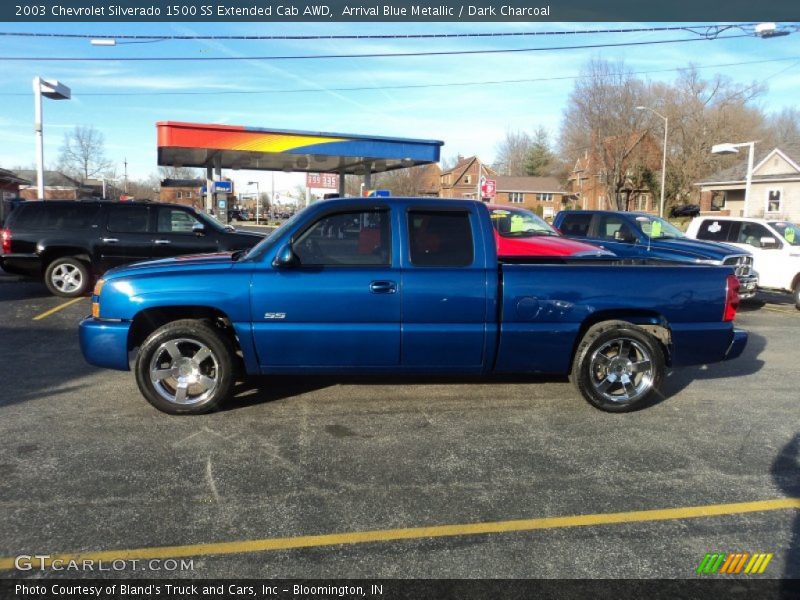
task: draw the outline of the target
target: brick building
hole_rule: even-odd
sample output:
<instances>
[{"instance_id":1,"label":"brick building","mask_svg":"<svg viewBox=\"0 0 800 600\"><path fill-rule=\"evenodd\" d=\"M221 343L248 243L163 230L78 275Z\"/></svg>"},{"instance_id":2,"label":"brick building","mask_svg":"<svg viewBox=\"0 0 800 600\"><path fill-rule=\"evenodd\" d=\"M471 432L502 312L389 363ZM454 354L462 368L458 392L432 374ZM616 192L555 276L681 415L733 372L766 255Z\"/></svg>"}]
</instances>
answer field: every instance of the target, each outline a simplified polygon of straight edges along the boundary
<instances>
[{"instance_id":1,"label":"brick building","mask_svg":"<svg viewBox=\"0 0 800 600\"><path fill-rule=\"evenodd\" d=\"M479 180L481 175L494 179L497 174L491 167L482 163L476 156L466 158L459 156L456 165L452 168L441 172L440 179L440 189L439 196L443 198L468 198L477 199L479 195Z\"/></svg>"},{"instance_id":2,"label":"brick building","mask_svg":"<svg viewBox=\"0 0 800 600\"><path fill-rule=\"evenodd\" d=\"M571 207L571 194L553 177L517 177L500 175L495 177L496 181L496 196L491 203L498 204L506 204L528 209L536 212L546 218L553 218L558 211Z\"/></svg>"},{"instance_id":3,"label":"brick building","mask_svg":"<svg viewBox=\"0 0 800 600\"><path fill-rule=\"evenodd\" d=\"M620 164L619 188L615 192L623 209L656 213L659 209L657 195L648 183L644 173L650 173L650 181L660 181L660 174L662 163L662 148L647 131L606 138L602 145L596 144L594 148L587 149L576 161L567 183L568 190L576 198L576 208L590 210L617 210L617 198L609 197L609 190L605 183L607 165Z\"/></svg>"},{"instance_id":4,"label":"brick building","mask_svg":"<svg viewBox=\"0 0 800 600\"><path fill-rule=\"evenodd\" d=\"M206 179L168 179L161 180L159 196L159 201L191 206L199 210L203 208L205 204L205 200L201 190L206 184Z\"/></svg>"},{"instance_id":5,"label":"brick building","mask_svg":"<svg viewBox=\"0 0 800 600\"><path fill-rule=\"evenodd\" d=\"M58 171L44 170L44 188L46 200L75 200L92 198L94 190L91 186L87 186L76 180ZM19 170L14 172L18 178L28 180L29 184L19 186L19 196L27 200L39 199L37 185L37 172L33 170Z\"/></svg>"}]
</instances>

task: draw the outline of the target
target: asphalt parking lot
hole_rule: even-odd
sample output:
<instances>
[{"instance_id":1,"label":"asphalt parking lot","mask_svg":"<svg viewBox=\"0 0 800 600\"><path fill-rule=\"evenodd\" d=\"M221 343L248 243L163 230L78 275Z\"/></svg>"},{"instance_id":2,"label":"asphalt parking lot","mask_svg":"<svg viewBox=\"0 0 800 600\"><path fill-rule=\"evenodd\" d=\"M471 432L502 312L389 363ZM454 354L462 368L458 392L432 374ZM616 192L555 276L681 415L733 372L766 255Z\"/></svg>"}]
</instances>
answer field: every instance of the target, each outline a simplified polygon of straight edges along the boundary
<instances>
[{"instance_id":1,"label":"asphalt parking lot","mask_svg":"<svg viewBox=\"0 0 800 600\"><path fill-rule=\"evenodd\" d=\"M736 321L752 336L743 357L733 362L671 372L662 401L635 414L607 415L581 400L566 379L416 380L257 379L239 384L235 400L213 415L175 418L156 411L139 395L132 374L93 368L82 362L75 325L89 310L88 298L68 304L47 294L43 286L0 273L0 577L53 575L53 571L14 571L9 559L21 554L60 554L88 557L192 557L192 570L156 573L162 577L415 577L690 578L707 552L763 552L775 554L762 577L800 577L800 446L797 357L800 314L781 296L744 307ZM153 576L151 572L130 569L125 576Z\"/></svg>"}]
</instances>

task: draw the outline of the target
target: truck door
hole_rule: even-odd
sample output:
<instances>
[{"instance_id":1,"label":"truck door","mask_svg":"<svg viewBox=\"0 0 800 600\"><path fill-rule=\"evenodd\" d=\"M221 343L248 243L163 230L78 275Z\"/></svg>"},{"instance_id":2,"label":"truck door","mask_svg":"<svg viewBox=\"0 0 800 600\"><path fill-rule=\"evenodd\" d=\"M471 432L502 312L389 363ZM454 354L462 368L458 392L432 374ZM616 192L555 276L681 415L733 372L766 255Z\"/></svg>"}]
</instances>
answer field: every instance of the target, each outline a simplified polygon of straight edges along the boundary
<instances>
[{"instance_id":1,"label":"truck door","mask_svg":"<svg viewBox=\"0 0 800 600\"><path fill-rule=\"evenodd\" d=\"M322 216L297 235L292 246L300 264L286 269L270 268L254 274L251 303L254 338L261 365L266 372L286 370L352 367L367 368L398 366L400 362L400 312L401 308L400 269L393 265L391 225L391 214L388 208L344 209Z\"/></svg>"},{"instance_id":2,"label":"truck door","mask_svg":"<svg viewBox=\"0 0 800 600\"><path fill-rule=\"evenodd\" d=\"M410 209L406 213L408 248L403 254L402 298L402 365L411 369L468 371L482 367L487 321L487 284L486 267L481 244L494 241L484 242L477 227L477 217L465 209Z\"/></svg>"},{"instance_id":3,"label":"truck door","mask_svg":"<svg viewBox=\"0 0 800 600\"><path fill-rule=\"evenodd\" d=\"M646 246L637 243L638 235L633 224L629 223L625 218L611 214L597 213L594 217L589 236L586 241L601 246L623 258L637 258L646 257L647 253Z\"/></svg>"},{"instance_id":4,"label":"truck door","mask_svg":"<svg viewBox=\"0 0 800 600\"><path fill-rule=\"evenodd\" d=\"M152 234L148 232L150 207L139 204L113 204L105 207L106 218L97 232L96 247L96 254L103 270L139 261L152 259Z\"/></svg>"}]
</instances>

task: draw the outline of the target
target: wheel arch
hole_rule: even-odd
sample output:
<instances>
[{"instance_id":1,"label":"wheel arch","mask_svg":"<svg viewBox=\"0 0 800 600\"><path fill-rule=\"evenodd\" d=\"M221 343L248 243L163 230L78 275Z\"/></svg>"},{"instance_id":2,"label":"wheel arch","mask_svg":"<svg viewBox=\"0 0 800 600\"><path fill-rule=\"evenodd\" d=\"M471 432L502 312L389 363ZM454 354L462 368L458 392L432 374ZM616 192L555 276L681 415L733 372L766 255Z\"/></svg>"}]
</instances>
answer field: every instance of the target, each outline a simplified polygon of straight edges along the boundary
<instances>
[{"instance_id":1,"label":"wheel arch","mask_svg":"<svg viewBox=\"0 0 800 600\"><path fill-rule=\"evenodd\" d=\"M672 333L667 320L656 311L623 309L625 310L612 310L600 311L592 314L583 321L573 344L570 361L570 365L574 363L579 346L590 331L611 321L618 321L632 324L642 328L653 336L661 345L667 366L671 364L671 357Z\"/></svg>"},{"instance_id":2,"label":"wheel arch","mask_svg":"<svg viewBox=\"0 0 800 600\"><path fill-rule=\"evenodd\" d=\"M43 276L49 265L56 260L63 258L72 257L85 262L92 272L92 266L91 255L87 249L79 246L61 245L48 246L40 252L41 260L41 272Z\"/></svg>"},{"instance_id":3,"label":"wheel arch","mask_svg":"<svg viewBox=\"0 0 800 600\"><path fill-rule=\"evenodd\" d=\"M127 348L129 352L138 348L151 333L164 325L173 321L184 319L193 319L206 321L216 326L220 332L232 345L237 352L241 352L241 346L232 323L227 314L218 308L204 305L181 305L177 306L158 306L143 309L134 315L128 335Z\"/></svg>"}]
</instances>

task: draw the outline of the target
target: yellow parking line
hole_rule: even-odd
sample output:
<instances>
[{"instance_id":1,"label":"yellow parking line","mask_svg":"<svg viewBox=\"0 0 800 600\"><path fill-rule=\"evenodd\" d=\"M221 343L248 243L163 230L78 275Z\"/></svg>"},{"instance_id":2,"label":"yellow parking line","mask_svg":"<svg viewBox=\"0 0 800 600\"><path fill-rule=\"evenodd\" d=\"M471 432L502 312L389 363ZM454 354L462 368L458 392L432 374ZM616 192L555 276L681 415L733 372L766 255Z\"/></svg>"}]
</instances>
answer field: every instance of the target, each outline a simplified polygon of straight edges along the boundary
<instances>
[{"instance_id":1,"label":"yellow parking line","mask_svg":"<svg viewBox=\"0 0 800 600\"><path fill-rule=\"evenodd\" d=\"M779 498L770 500L624 512L537 518L529 519L378 530L369 531L223 542L85 552L53 555L44 562L47 566L57 559L64 562L88 560L103 561L140 559L141 560L239 554L292 549L431 538L516 532L536 530L708 517L789 509L800 509L800 498ZM0 558L0 570L14 569L14 557ZM43 554L46 549L39 547L24 550L26 554Z\"/></svg>"},{"instance_id":2,"label":"yellow parking line","mask_svg":"<svg viewBox=\"0 0 800 600\"><path fill-rule=\"evenodd\" d=\"M59 311L64 309L85 299L82 297L78 297L63 303L32 318L32 320L37 321L45 318Z\"/></svg>"}]
</instances>

